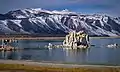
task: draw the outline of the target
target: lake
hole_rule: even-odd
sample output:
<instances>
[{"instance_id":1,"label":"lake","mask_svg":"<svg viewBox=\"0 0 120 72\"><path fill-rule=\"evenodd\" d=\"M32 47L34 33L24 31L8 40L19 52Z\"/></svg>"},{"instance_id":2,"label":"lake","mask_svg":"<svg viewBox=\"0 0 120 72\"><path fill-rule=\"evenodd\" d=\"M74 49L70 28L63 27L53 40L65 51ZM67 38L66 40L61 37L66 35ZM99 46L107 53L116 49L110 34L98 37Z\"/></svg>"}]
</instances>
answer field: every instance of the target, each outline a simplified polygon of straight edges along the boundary
<instances>
[{"instance_id":1,"label":"lake","mask_svg":"<svg viewBox=\"0 0 120 72\"><path fill-rule=\"evenodd\" d=\"M19 48L27 48L23 50L9 51L5 51L7 52L1 51L0 54L0 59L21 60L30 60L40 62L38 61L43 62L51 62L64 63L68 63L85 64L97 64L114 65L120 65L120 48L107 48L106 46L109 44L113 44L115 43L120 44L120 39L118 38L105 38L101 39L97 38L91 38L90 41L91 45L95 45L96 46L92 46L88 49L80 50L81 49L77 50L69 50L61 48L57 48L51 49L44 48L45 45L48 45L48 43L57 44L62 44L62 40L20 40L16 43L11 43L11 45L16 47Z\"/></svg>"}]
</instances>

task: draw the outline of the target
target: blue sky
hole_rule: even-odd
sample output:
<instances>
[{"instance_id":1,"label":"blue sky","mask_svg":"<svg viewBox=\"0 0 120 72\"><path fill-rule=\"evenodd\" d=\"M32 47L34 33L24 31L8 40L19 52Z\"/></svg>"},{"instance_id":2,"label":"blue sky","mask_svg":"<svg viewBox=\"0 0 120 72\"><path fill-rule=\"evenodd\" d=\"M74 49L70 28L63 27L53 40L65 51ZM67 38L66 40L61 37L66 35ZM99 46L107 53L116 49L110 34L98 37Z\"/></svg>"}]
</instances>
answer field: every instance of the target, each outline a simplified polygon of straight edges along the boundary
<instances>
[{"instance_id":1,"label":"blue sky","mask_svg":"<svg viewBox=\"0 0 120 72\"><path fill-rule=\"evenodd\" d=\"M107 14L115 16L120 16L120 0L0 0L0 13L5 13L11 10L19 9L30 8L41 8L51 10L60 10L67 9L71 11L82 13L87 14L92 14L96 13Z\"/></svg>"}]
</instances>

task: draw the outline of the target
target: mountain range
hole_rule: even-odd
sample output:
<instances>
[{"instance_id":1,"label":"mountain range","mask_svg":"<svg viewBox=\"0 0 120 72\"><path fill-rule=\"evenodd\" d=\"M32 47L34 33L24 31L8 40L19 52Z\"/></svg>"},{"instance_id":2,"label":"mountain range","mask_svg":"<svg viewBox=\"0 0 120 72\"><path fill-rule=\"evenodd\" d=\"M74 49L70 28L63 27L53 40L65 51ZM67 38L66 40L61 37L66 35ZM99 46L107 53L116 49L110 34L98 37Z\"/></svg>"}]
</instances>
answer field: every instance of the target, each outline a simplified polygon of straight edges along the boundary
<instances>
[{"instance_id":1,"label":"mountain range","mask_svg":"<svg viewBox=\"0 0 120 72\"><path fill-rule=\"evenodd\" d=\"M91 15L78 13L76 12L72 12L67 10L57 11L56 10L52 11L46 10L39 8L29 8L25 9L21 9L12 11L10 11L4 14L0 14L0 34L37 34L41 35L43 34L48 35L46 34L53 35L64 35L72 31L77 31L77 32L83 29L84 29L86 33L87 33L91 36L119 36L120 34L120 17L116 17L100 14L93 14Z\"/></svg>"}]
</instances>

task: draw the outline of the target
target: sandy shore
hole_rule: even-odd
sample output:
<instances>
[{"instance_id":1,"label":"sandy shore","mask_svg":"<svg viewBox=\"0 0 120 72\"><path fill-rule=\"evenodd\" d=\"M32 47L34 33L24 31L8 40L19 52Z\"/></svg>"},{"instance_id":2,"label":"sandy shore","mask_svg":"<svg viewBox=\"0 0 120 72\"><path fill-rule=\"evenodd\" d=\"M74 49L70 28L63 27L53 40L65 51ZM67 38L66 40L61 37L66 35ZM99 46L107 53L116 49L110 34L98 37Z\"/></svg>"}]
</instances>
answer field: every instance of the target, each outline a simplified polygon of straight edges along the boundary
<instances>
[{"instance_id":1,"label":"sandy shore","mask_svg":"<svg viewBox=\"0 0 120 72\"><path fill-rule=\"evenodd\" d=\"M36 62L30 61L16 60L0 60L0 72L120 72L120 66L111 66L97 65L84 65L70 64L64 64L52 63L48 63Z\"/></svg>"},{"instance_id":2,"label":"sandy shore","mask_svg":"<svg viewBox=\"0 0 120 72\"><path fill-rule=\"evenodd\" d=\"M21 64L28 65L37 66L41 66L54 67L60 67L69 68L73 68L86 67L95 67L93 68L98 67L108 67L111 68L109 67L116 68L120 68L120 66L112 66L98 65L85 65L71 64L67 64L53 63L48 63L38 62L34 62L30 60L24 60L26 61L22 60L0 60L1 65L2 63L7 64Z\"/></svg>"}]
</instances>

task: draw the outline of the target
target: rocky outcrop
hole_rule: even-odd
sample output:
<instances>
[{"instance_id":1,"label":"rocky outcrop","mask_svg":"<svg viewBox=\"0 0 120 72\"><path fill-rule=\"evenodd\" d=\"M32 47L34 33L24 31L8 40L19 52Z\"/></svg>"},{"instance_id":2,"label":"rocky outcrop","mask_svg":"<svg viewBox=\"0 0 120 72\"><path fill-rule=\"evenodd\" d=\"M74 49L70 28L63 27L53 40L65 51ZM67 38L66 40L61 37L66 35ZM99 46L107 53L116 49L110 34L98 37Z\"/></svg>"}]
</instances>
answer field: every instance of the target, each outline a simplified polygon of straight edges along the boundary
<instances>
[{"instance_id":1,"label":"rocky outcrop","mask_svg":"<svg viewBox=\"0 0 120 72\"><path fill-rule=\"evenodd\" d=\"M85 47L85 48L89 46L89 36L83 31L76 32L74 31L72 32L71 32L67 35L66 36L65 40L63 42L63 46L73 47L74 48L81 47Z\"/></svg>"}]
</instances>

